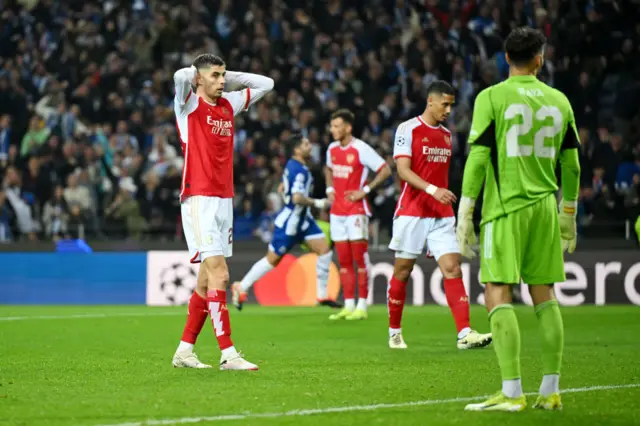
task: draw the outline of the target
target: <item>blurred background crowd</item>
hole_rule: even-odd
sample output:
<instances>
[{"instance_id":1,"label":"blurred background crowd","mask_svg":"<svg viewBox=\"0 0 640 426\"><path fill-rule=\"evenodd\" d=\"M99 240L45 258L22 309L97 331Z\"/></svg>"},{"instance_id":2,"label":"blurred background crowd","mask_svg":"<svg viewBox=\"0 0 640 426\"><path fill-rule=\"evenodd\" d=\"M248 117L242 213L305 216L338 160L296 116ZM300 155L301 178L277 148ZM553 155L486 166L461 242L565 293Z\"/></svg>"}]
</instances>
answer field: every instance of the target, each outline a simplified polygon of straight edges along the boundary
<instances>
[{"instance_id":1,"label":"blurred background crowd","mask_svg":"<svg viewBox=\"0 0 640 426\"><path fill-rule=\"evenodd\" d=\"M174 124L172 74L179 68L189 65L200 52L217 53L226 60L228 69L265 74L275 79L275 90L236 121L235 149L236 191L236 239L256 236L268 240L274 215L281 203L277 188L285 159L282 143L292 131L300 131L312 141L316 196L325 194L321 170L329 141L328 116L340 106L356 113L355 135L370 143L392 164L393 136L398 123L421 113L425 105L424 88L435 79L450 81L457 91L457 104L448 125L453 134L452 190L459 192L474 99L480 90L507 77L508 69L502 50L503 40L513 27L527 25L541 29L549 39L541 79L567 94L575 111L581 142L582 183L579 221L582 235L620 235L626 221L635 222L640 209L640 21L639 1L527 0L135 0L21 0L0 2L0 241L47 240L72 237L181 239L179 192L182 158ZM388 235L399 187L394 177L370 197L381 235Z\"/></svg>"}]
</instances>

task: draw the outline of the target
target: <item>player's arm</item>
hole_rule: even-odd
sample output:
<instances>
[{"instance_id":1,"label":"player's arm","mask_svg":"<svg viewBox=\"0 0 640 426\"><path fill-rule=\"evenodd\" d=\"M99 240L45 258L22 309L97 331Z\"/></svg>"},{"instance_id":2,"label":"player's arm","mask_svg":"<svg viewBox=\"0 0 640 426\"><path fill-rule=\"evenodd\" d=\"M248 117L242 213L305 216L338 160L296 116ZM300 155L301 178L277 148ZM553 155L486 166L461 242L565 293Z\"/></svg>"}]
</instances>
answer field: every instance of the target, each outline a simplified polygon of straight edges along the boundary
<instances>
[{"instance_id":1,"label":"player's arm","mask_svg":"<svg viewBox=\"0 0 640 426\"><path fill-rule=\"evenodd\" d=\"M495 146L495 119L491 102L491 87L479 93L475 101L471 129L468 141L471 147L463 175L462 194L458 208L456 235L460 248L461 255L468 258L476 257L473 247L477 241L473 221L473 214L475 203L484 182L487 168L489 164L491 151Z\"/></svg>"},{"instance_id":2,"label":"player's arm","mask_svg":"<svg viewBox=\"0 0 640 426\"><path fill-rule=\"evenodd\" d=\"M362 143L361 148L361 160L365 166L371 170L376 172L374 179L364 187L364 192L367 194L378 187L385 181L386 181L391 174L391 170L389 166L386 162L371 146Z\"/></svg>"},{"instance_id":3,"label":"player's arm","mask_svg":"<svg viewBox=\"0 0 640 426\"><path fill-rule=\"evenodd\" d=\"M400 179L416 189L426 192L435 198L440 202L444 204L452 204L456 199L455 195L447 189L438 187L424 180L411 169L412 158L411 140L411 136L406 128L408 124L404 123L396 130L394 145L394 158Z\"/></svg>"},{"instance_id":4,"label":"player's arm","mask_svg":"<svg viewBox=\"0 0 640 426\"><path fill-rule=\"evenodd\" d=\"M490 88L483 91L477 96L474 107L471 130L468 141L471 148L464 170L461 202L461 206L464 204L471 206L471 213L484 182L487 168L489 164L491 151L495 144L495 125L493 113L493 108L490 101Z\"/></svg>"},{"instance_id":5,"label":"player's arm","mask_svg":"<svg viewBox=\"0 0 640 426\"><path fill-rule=\"evenodd\" d=\"M571 203L575 206L578 199L581 172L579 160L579 154L578 149L580 144L578 134L573 116L573 112L571 110L570 118L562 145L559 159L561 168L562 192L562 197L564 201Z\"/></svg>"},{"instance_id":6,"label":"player's arm","mask_svg":"<svg viewBox=\"0 0 640 426\"><path fill-rule=\"evenodd\" d=\"M295 177L291 189L291 199L293 204L297 205L306 206L312 206L317 208L322 209L326 208L327 204L327 199L316 199L308 197L304 195L306 186L305 181L305 175L302 173L298 173Z\"/></svg>"},{"instance_id":7,"label":"player's arm","mask_svg":"<svg viewBox=\"0 0 640 426\"><path fill-rule=\"evenodd\" d=\"M195 96L192 90L193 85L197 71L195 67L191 66L192 67L183 68L175 72L173 77L175 89L174 106L176 113L184 113L195 100Z\"/></svg>"},{"instance_id":8,"label":"player's arm","mask_svg":"<svg viewBox=\"0 0 640 426\"><path fill-rule=\"evenodd\" d=\"M333 167L330 150L328 148L326 155L326 163L324 169L325 182L326 188L326 192L328 199L329 203L333 203L335 199L335 191L333 185L333 176L332 167Z\"/></svg>"},{"instance_id":9,"label":"player's arm","mask_svg":"<svg viewBox=\"0 0 640 426\"><path fill-rule=\"evenodd\" d=\"M268 77L256 74L243 72L227 71L225 75L225 79L228 84L241 86L245 88L238 91L226 92L223 96L229 100L233 107L234 115L247 110L250 106L254 104L270 91L274 88L274 80Z\"/></svg>"},{"instance_id":10,"label":"player's arm","mask_svg":"<svg viewBox=\"0 0 640 426\"><path fill-rule=\"evenodd\" d=\"M560 151L559 159L561 168L562 190L562 200L559 207L559 217L560 233L563 249L571 253L575 250L577 241L576 217L577 215L577 203L579 191L580 175L579 152L578 154L579 143L579 139L575 123L573 112L569 104L569 117L568 124Z\"/></svg>"}]
</instances>

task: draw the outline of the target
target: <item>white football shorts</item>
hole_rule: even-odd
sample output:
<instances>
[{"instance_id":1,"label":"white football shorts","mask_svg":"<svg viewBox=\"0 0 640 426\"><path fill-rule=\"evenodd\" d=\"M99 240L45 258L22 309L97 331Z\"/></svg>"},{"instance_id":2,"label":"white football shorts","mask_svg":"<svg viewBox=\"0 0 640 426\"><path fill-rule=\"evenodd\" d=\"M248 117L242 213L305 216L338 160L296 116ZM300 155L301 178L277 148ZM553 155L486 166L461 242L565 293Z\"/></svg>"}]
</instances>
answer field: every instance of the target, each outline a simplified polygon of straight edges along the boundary
<instances>
[{"instance_id":1,"label":"white football shorts","mask_svg":"<svg viewBox=\"0 0 640 426\"><path fill-rule=\"evenodd\" d=\"M368 231L369 223L369 218L365 215L356 215L340 216L331 214L330 217L330 230L331 240L334 242L349 241L368 240L369 235Z\"/></svg>"},{"instance_id":2,"label":"white football shorts","mask_svg":"<svg viewBox=\"0 0 640 426\"><path fill-rule=\"evenodd\" d=\"M450 253L459 253L459 247L456 236L455 229L455 217L439 218L424 218L409 216L398 216L393 220L392 238L389 248L395 252L395 258L416 259L426 248L437 261L441 256Z\"/></svg>"},{"instance_id":3,"label":"white football shorts","mask_svg":"<svg viewBox=\"0 0 640 426\"><path fill-rule=\"evenodd\" d=\"M224 198L194 195L187 198L181 204L181 212L183 228L189 251L191 263L198 263L203 261L208 257L218 256L231 257L233 244L233 198Z\"/></svg>"}]
</instances>

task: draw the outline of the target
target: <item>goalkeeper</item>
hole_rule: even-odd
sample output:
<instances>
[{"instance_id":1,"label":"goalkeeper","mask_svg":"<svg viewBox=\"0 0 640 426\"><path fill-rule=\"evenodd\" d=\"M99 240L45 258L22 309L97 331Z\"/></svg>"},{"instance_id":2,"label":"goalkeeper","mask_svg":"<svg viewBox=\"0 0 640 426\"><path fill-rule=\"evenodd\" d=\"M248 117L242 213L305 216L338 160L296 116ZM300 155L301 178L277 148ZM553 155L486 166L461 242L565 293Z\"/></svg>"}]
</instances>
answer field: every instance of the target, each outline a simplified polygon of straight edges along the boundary
<instances>
[{"instance_id":1,"label":"goalkeeper","mask_svg":"<svg viewBox=\"0 0 640 426\"><path fill-rule=\"evenodd\" d=\"M469 141L471 149L464 173L462 195L458 212L457 234L462 254L472 258L475 236L472 219L475 202L484 181L485 186L480 237L480 282L486 283L485 296L494 344L502 379L502 390L485 402L467 405L466 409L474 411L520 411L526 407L526 398L522 391L520 363L520 332L517 318L512 304L512 288L523 280L529 286L540 328L543 377L535 407L545 409L560 409L559 380L563 350L563 322L552 284L565 281L563 250L574 251L576 243L576 205L579 188L578 138L572 108L563 94L539 81L536 76L543 64L543 51L546 39L539 31L527 27L513 30L505 42L506 57L510 67L510 76L506 81L483 90L476 98ZM561 165L562 198L558 215L556 196L558 189L555 170L558 159Z\"/></svg>"}]
</instances>

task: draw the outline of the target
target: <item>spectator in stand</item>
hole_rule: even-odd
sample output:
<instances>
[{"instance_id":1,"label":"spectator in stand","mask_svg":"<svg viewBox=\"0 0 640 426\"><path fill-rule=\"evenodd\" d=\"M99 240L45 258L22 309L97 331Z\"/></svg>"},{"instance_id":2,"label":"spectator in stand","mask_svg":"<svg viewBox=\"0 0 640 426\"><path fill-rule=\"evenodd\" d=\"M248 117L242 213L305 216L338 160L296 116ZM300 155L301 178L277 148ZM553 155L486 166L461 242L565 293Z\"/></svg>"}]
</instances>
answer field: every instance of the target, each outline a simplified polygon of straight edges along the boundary
<instances>
[{"instance_id":1,"label":"spectator in stand","mask_svg":"<svg viewBox=\"0 0 640 426\"><path fill-rule=\"evenodd\" d=\"M501 43L513 27L527 25L540 28L550 38L541 78L568 95L589 146L582 153L588 175L596 167L604 169L603 186L586 179L584 203L602 207L613 201L614 208L593 208L590 229L602 222L620 221L624 215L624 196L605 197L604 190L614 194L618 167L635 148L629 143L640 140L640 85L636 76L640 74L640 15L633 2L609 1L598 2L478 0L378 0L357 2L336 0L308 2L274 0L266 7L258 0L210 1L138 0L134 2L77 2L35 0L27 2L3 2L0 29L0 180L16 166L19 179L36 174L29 158L39 158L38 176L46 177L47 187L39 187L35 207L27 202L29 191L12 189L11 201L27 203L35 225L20 228L17 213L12 211L11 229L14 240L39 235L49 240L42 208L77 169L87 170L83 185L89 189L92 217L84 230L91 236L115 237L126 234L125 221L105 213L120 192L120 180L130 177L138 189L135 198L149 227L143 234L150 238L182 238L176 226L179 221L180 142L174 128L171 85L172 70L189 65L195 56L204 51L222 55L230 69L270 75L276 81L275 90L236 122L236 206L243 210L244 200L249 198L253 230L279 180L284 160L282 142L298 130L315 144L310 166L315 178L314 198L324 196L324 183L319 173L330 138L327 127L329 115L338 108L349 108L356 113L355 132L383 155L390 152L397 124L424 110L424 89L431 80L448 79L457 90L457 103L448 126L453 133L452 189L459 185L473 103L479 91L505 77L508 72ZM370 196L375 205L374 219L389 227L388 205L399 195L394 184ZM77 217L70 213L68 226L71 234ZM599 128L610 129L606 136Z\"/></svg>"}]
</instances>

